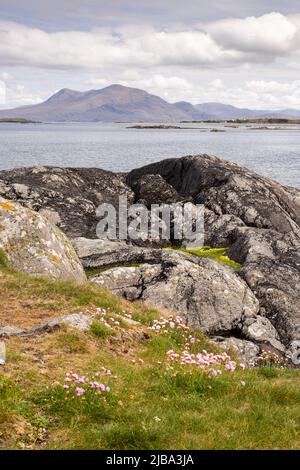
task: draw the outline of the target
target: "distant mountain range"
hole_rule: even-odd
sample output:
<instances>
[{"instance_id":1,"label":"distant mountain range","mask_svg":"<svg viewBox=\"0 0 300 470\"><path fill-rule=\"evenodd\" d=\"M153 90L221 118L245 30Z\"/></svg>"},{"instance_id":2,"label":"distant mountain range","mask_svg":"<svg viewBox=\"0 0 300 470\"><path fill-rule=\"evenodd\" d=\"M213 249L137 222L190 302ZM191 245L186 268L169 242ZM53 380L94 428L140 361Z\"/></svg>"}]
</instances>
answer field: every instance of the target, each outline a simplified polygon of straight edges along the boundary
<instances>
[{"instance_id":1,"label":"distant mountain range","mask_svg":"<svg viewBox=\"0 0 300 470\"><path fill-rule=\"evenodd\" d=\"M229 105L218 103L205 103L196 105L186 102L169 103L161 98L139 89L126 87L121 85L112 85L102 89L80 92L64 88L42 103L8 110L0 110L0 118L22 118L40 121L66 121L89 122L101 121L105 122L122 121L165 122L192 120L219 120L242 119L273 118L288 118L295 119L300 118L300 111L293 109L287 109L275 111L242 109Z\"/></svg>"}]
</instances>

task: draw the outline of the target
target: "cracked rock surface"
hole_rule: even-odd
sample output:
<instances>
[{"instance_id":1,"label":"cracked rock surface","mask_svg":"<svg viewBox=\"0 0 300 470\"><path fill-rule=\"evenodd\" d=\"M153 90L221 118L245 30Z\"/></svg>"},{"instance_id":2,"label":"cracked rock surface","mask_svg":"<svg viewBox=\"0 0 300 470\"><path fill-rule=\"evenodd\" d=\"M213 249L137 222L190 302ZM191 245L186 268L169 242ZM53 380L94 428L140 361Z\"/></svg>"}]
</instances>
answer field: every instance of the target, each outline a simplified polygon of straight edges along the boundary
<instances>
[{"instance_id":1,"label":"cracked rock surface","mask_svg":"<svg viewBox=\"0 0 300 470\"><path fill-rule=\"evenodd\" d=\"M209 334L217 334L242 328L243 322L246 318L255 318L259 310L259 303L246 284L234 271L209 259L192 257L188 257L181 253L172 252L167 250L162 250L160 263L147 264L137 267L122 267L110 269L91 278L91 281L109 289L113 293L123 296L130 300L144 300L149 306L159 308L175 314L180 314L189 325L200 328Z\"/></svg>"}]
</instances>

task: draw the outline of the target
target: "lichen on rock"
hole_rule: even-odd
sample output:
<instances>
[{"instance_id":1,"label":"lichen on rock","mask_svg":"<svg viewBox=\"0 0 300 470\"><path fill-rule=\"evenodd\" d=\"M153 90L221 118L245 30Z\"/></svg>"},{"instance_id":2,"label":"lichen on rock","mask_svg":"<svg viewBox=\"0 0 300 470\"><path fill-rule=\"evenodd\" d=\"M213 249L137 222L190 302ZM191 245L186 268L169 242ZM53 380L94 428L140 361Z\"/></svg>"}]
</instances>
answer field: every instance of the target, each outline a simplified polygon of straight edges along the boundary
<instances>
[{"instance_id":1,"label":"lichen on rock","mask_svg":"<svg viewBox=\"0 0 300 470\"><path fill-rule=\"evenodd\" d=\"M85 273L74 249L72 245L61 231L38 213L26 208L15 202L6 200L0 197L0 220L1 224L0 237L0 247L11 268L21 272L36 275L45 275L49 277L82 281L86 279Z\"/></svg>"}]
</instances>

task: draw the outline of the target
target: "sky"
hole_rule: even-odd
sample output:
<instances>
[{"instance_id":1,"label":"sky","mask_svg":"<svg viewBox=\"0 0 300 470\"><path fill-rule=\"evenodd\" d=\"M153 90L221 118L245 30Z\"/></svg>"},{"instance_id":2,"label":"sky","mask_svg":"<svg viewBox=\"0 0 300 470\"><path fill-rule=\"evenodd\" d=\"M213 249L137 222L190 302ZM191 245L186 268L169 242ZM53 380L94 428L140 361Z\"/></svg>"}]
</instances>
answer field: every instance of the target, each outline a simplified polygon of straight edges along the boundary
<instances>
[{"instance_id":1,"label":"sky","mask_svg":"<svg viewBox=\"0 0 300 470\"><path fill-rule=\"evenodd\" d=\"M170 102L188 101L194 104L213 101L256 109L300 108L300 0L294 0L179 0L105 0L0 0L0 108L7 108L36 103L44 100L62 88L69 88L78 90L99 89L114 83L139 88L160 96Z\"/></svg>"}]
</instances>

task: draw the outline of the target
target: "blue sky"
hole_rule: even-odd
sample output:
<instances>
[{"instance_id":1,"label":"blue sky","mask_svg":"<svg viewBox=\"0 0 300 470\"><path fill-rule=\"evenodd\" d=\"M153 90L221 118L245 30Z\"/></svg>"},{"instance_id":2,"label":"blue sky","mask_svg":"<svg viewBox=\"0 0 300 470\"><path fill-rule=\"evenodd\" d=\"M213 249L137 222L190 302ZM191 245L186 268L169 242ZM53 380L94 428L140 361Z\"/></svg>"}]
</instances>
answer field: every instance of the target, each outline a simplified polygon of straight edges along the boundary
<instances>
[{"instance_id":1,"label":"blue sky","mask_svg":"<svg viewBox=\"0 0 300 470\"><path fill-rule=\"evenodd\" d=\"M300 82L299 78L300 59L300 0L251 0L212 0L208 2L199 0L155 0L149 1L123 0L106 1L98 0L53 0L44 2L33 0L0 0L0 104L2 108L34 103L45 99L62 87L83 90L101 88L114 82L141 88L171 101L186 100L194 103L216 101L254 108L274 109L288 107L300 109Z\"/></svg>"}]
</instances>

